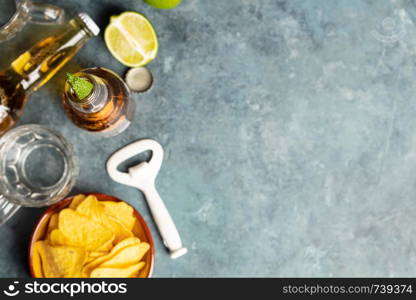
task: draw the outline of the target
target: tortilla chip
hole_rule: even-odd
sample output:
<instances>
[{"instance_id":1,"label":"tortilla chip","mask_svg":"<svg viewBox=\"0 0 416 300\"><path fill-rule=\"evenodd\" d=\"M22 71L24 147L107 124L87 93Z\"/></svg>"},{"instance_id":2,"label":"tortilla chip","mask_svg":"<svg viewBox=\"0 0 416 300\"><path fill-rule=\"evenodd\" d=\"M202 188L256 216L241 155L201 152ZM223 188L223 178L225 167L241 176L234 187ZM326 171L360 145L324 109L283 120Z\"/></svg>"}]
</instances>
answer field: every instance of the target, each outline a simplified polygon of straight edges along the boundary
<instances>
[{"instance_id":1,"label":"tortilla chip","mask_svg":"<svg viewBox=\"0 0 416 300\"><path fill-rule=\"evenodd\" d=\"M132 231L134 227L136 220L133 213L133 209L131 206L124 202L104 201L100 201L100 203L104 208L104 212L109 215L113 217L125 226L128 230Z\"/></svg>"},{"instance_id":2,"label":"tortilla chip","mask_svg":"<svg viewBox=\"0 0 416 300\"><path fill-rule=\"evenodd\" d=\"M88 256L91 257L95 258L106 255L107 253L103 251L93 251L89 252Z\"/></svg>"},{"instance_id":3,"label":"tortilla chip","mask_svg":"<svg viewBox=\"0 0 416 300\"><path fill-rule=\"evenodd\" d=\"M133 233L124 226L123 224L113 217L105 214L103 206L102 206L94 195L90 195L83 201L78 206L76 210L79 214L89 217L94 221L102 225L113 232L115 236L114 242L117 243L125 238L132 237Z\"/></svg>"},{"instance_id":4,"label":"tortilla chip","mask_svg":"<svg viewBox=\"0 0 416 300\"><path fill-rule=\"evenodd\" d=\"M112 249L114 244L114 240L115 236L113 234L112 237L99 247L96 249L94 250L98 252L103 252L107 253Z\"/></svg>"},{"instance_id":5,"label":"tortilla chip","mask_svg":"<svg viewBox=\"0 0 416 300\"><path fill-rule=\"evenodd\" d=\"M77 194L79 195L74 196L69 206L69 208L74 209L76 209L79 204L86 198L86 196L82 194Z\"/></svg>"},{"instance_id":6,"label":"tortilla chip","mask_svg":"<svg viewBox=\"0 0 416 300\"><path fill-rule=\"evenodd\" d=\"M108 252L104 251L91 251L87 253L87 257L85 261L85 264L87 264L96 259L100 257L104 256L108 254Z\"/></svg>"},{"instance_id":7,"label":"tortilla chip","mask_svg":"<svg viewBox=\"0 0 416 300\"><path fill-rule=\"evenodd\" d=\"M37 241L36 244L39 251L40 256L42 264L44 275L47 278L69 278L74 277L79 274L81 274L81 269L85 259L85 251L81 248L62 246L50 246L47 242L43 241Z\"/></svg>"},{"instance_id":8,"label":"tortilla chip","mask_svg":"<svg viewBox=\"0 0 416 300\"><path fill-rule=\"evenodd\" d=\"M79 214L75 211L71 209L63 209L59 214L59 229L65 237L66 244L69 246L82 247L89 251L93 251L107 244L108 244L111 239L110 245L114 238L114 234L105 227L89 218Z\"/></svg>"},{"instance_id":9,"label":"tortilla chip","mask_svg":"<svg viewBox=\"0 0 416 300\"><path fill-rule=\"evenodd\" d=\"M97 199L94 195L89 195L80 203L78 205L76 209L76 212L80 214L91 218L95 221L99 221L101 224L103 212L101 207Z\"/></svg>"},{"instance_id":10,"label":"tortilla chip","mask_svg":"<svg viewBox=\"0 0 416 300\"><path fill-rule=\"evenodd\" d=\"M47 239L52 246L67 245L68 242L67 241L61 230L57 229L55 229L51 231Z\"/></svg>"},{"instance_id":11,"label":"tortilla chip","mask_svg":"<svg viewBox=\"0 0 416 300\"><path fill-rule=\"evenodd\" d=\"M110 259L123 249L132 245L139 244L140 244L140 240L139 239L135 237L131 237L124 240L120 242L106 255L98 257L94 260L87 264L84 268L84 273L89 274L91 270L95 268L105 261Z\"/></svg>"},{"instance_id":12,"label":"tortilla chip","mask_svg":"<svg viewBox=\"0 0 416 300\"><path fill-rule=\"evenodd\" d=\"M32 266L33 274L35 278L41 278L45 276L43 274L41 260L38 248L38 244L36 242L33 246L32 261Z\"/></svg>"},{"instance_id":13,"label":"tortilla chip","mask_svg":"<svg viewBox=\"0 0 416 300\"><path fill-rule=\"evenodd\" d=\"M109 259L104 261L103 263L99 265L100 268L104 267L115 268L122 268L139 262L150 248L149 244L145 243L141 243L139 244L135 244L127 247L119 251L116 255Z\"/></svg>"},{"instance_id":14,"label":"tortilla chip","mask_svg":"<svg viewBox=\"0 0 416 300\"><path fill-rule=\"evenodd\" d=\"M91 273L91 278L130 278L138 275L138 273L145 265L144 261L139 263L135 264L125 268L98 268L94 269Z\"/></svg>"},{"instance_id":15,"label":"tortilla chip","mask_svg":"<svg viewBox=\"0 0 416 300\"><path fill-rule=\"evenodd\" d=\"M58 213L55 213L51 215L49 220L48 227L48 233L49 233L53 230L58 228Z\"/></svg>"}]
</instances>

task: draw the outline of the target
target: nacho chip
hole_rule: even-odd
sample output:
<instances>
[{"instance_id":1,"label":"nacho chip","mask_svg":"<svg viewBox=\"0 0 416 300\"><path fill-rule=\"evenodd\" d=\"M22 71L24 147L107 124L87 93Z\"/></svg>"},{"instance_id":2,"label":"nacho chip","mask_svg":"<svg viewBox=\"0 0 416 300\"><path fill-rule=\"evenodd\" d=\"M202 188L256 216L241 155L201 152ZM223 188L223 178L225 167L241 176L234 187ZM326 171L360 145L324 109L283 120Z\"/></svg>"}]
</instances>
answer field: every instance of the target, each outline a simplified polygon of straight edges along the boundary
<instances>
[{"instance_id":1,"label":"nacho chip","mask_svg":"<svg viewBox=\"0 0 416 300\"><path fill-rule=\"evenodd\" d=\"M49 220L48 227L48 233L49 233L53 230L58 228L58 213L55 213L51 215Z\"/></svg>"},{"instance_id":2,"label":"nacho chip","mask_svg":"<svg viewBox=\"0 0 416 300\"><path fill-rule=\"evenodd\" d=\"M118 252L116 255L109 259L104 261L103 263L99 265L100 268L104 267L117 268L122 268L139 262L150 248L149 244L145 243L141 243L139 244L135 244L127 247Z\"/></svg>"},{"instance_id":3,"label":"nacho chip","mask_svg":"<svg viewBox=\"0 0 416 300\"><path fill-rule=\"evenodd\" d=\"M139 244L140 243L140 239L137 237L129 237L131 238L127 238L121 241L117 244L115 246L113 249L114 252L116 252L124 248L125 247L135 244Z\"/></svg>"},{"instance_id":4,"label":"nacho chip","mask_svg":"<svg viewBox=\"0 0 416 300\"><path fill-rule=\"evenodd\" d=\"M47 242L41 241L36 242L36 246L39 252L43 268L44 276L48 278L67 278L74 277L81 273L81 269L85 259L85 251L81 248L61 246L50 246Z\"/></svg>"},{"instance_id":5,"label":"nacho chip","mask_svg":"<svg viewBox=\"0 0 416 300\"><path fill-rule=\"evenodd\" d=\"M125 227L124 225L114 218L104 213L104 209L97 199L94 195L90 195L83 201L77 206L76 211L80 214L90 218L94 221L102 225L113 232L115 236L114 242L117 243L122 240L129 237L133 236L132 232Z\"/></svg>"},{"instance_id":6,"label":"nacho chip","mask_svg":"<svg viewBox=\"0 0 416 300\"><path fill-rule=\"evenodd\" d=\"M76 209L79 204L86 198L86 196L82 194L77 194L79 195L74 196L69 206L69 208L74 209Z\"/></svg>"},{"instance_id":7,"label":"nacho chip","mask_svg":"<svg viewBox=\"0 0 416 300\"><path fill-rule=\"evenodd\" d=\"M75 211L71 209L63 209L59 214L59 229L65 237L66 244L69 246L82 247L89 251L93 251L107 244L114 239L114 234L105 227L89 218L79 214Z\"/></svg>"},{"instance_id":8,"label":"nacho chip","mask_svg":"<svg viewBox=\"0 0 416 300\"><path fill-rule=\"evenodd\" d=\"M103 251L92 251L88 253L88 256L91 257L95 258L106 255L107 253Z\"/></svg>"},{"instance_id":9,"label":"nacho chip","mask_svg":"<svg viewBox=\"0 0 416 300\"><path fill-rule=\"evenodd\" d=\"M100 203L104 208L104 212L109 215L113 217L125 226L128 230L132 231L134 227L136 220L133 214L133 209L131 206L124 202L104 201L100 201Z\"/></svg>"},{"instance_id":10,"label":"nacho chip","mask_svg":"<svg viewBox=\"0 0 416 300\"><path fill-rule=\"evenodd\" d=\"M98 252L103 252L108 253L113 247L114 240L115 236L113 234L112 237L99 247L96 249L94 250Z\"/></svg>"},{"instance_id":11,"label":"nacho chip","mask_svg":"<svg viewBox=\"0 0 416 300\"><path fill-rule=\"evenodd\" d=\"M136 245L140 244L140 240L139 239L135 237L131 237L124 240L118 243L111 251L111 252L106 255L98 257L94 260L87 264L84 268L84 273L89 274L91 270L95 268L105 261L110 259L115 256L118 252L127 247L133 245L138 244Z\"/></svg>"},{"instance_id":12,"label":"nacho chip","mask_svg":"<svg viewBox=\"0 0 416 300\"><path fill-rule=\"evenodd\" d=\"M129 230L121 223L111 217L108 217L106 225L103 225L106 227L112 231L114 231L113 232L115 236L114 242L117 243L127 238L134 237L133 233Z\"/></svg>"},{"instance_id":13,"label":"nacho chip","mask_svg":"<svg viewBox=\"0 0 416 300\"><path fill-rule=\"evenodd\" d=\"M45 276L43 274L41 260L38 248L38 244L36 242L33 246L32 261L32 268L34 277L38 278L43 277Z\"/></svg>"},{"instance_id":14,"label":"nacho chip","mask_svg":"<svg viewBox=\"0 0 416 300\"><path fill-rule=\"evenodd\" d=\"M57 229L55 229L51 231L47 239L52 246L67 245L68 242L67 241L61 230Z\"/></svg>"},{"instance_id":15,"label":"nacho chip","mask_svg":"<svg viewBox=\"0 0 416 300\"><path fill-rule=\"evenodd\" d=\"M104 215L104 213L97 199L94 195L89 195L80 203L78 205L75 210L76 210L76 212L84 216L90 217L91 218L95 221L101 223L102 223L102 219Z\"/></svg>"},{"instance_id":16,"label":"nacho chip","mask_svg":"<svg viewBox=\"0 0 416 300\"><path fill-rule=\"evenodd\" d=\"M94 269L91 273L91 278L128 278L132 277L137 276L139 271L145 266L145 262L141 262L136 264L135 264L125 268L98 268Z\"/></svg>"},{"instance_id":17,"label":"nacho chip","mask_svg":"<svg viewBox=\"0 0 416 300\"><path fill-rule=\"evenodd\" d=\"M87 257L85 261L85 264L87 264L96 259L100 257L104 256L108 254L108 252L104 251L90 251L87 253Z\"/></svg>"}]
</instances>

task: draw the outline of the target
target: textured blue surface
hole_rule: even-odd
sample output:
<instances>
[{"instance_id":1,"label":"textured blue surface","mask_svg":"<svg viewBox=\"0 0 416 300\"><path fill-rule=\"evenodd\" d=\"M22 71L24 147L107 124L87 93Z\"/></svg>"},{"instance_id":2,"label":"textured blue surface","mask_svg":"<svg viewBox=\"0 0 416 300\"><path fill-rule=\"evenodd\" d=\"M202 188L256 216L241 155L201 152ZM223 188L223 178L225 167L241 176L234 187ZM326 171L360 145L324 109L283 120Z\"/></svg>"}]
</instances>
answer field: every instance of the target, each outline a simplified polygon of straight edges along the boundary
<instances>
[{"instance_id":1,"label":"textured blue surface","mask_svg":"<svg viewBox=\"0 0 416 300\"><path fill-rule=\"evenodd\" d=\"M105 47L102 36L91 41L67 67L31 99L22 122L45 124L60 131L74 144L81 161L81 173L74 192L95 191L114 195L130 202L141 212L152 227L157 247L154 277L209 276L416 276L416 178L416 80L416 30L412 21L416 8L414 2L407 1L257 0L185 0L178 8L168 11L157 10L138 0L120 1L112 0L52 1L72 11L86 11L104 28L110 16L125 10L137 10L148 16L159 34L160 50L157 59L149 65L155 77L155 85L149 93L136 96L138 109L133 125L121 135L110 139L97 138L77 129L63 114L60 98L65 71L103 65L123 75L127 69L114 60ZM189 250L189 254L175 261L170 260L161 243L146 207L138 191L111 181L104 170L104 163L111 153L125 144L149 136L161 142L167 154L156 185L165 201ZM31 229L42 210L24 209L12 220L0 229L0 276L27 276L26 249ZM16 54L16 41L1 45L0 53Z\"/></svg>"}]
</instances>

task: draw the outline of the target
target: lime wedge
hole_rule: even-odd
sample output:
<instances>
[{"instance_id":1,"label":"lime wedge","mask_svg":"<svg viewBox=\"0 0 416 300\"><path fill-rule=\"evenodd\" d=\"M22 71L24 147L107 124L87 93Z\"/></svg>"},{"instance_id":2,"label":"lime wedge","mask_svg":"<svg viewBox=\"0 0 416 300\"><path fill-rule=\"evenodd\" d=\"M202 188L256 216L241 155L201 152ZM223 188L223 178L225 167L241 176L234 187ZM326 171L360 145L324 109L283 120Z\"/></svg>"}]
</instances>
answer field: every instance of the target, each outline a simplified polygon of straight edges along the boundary
<instances>
[{"instance_id":1,"label":"lime wedge","mask_svg":"<svg viewBox=\"0 0 416 300\"><path fill-rule=\"evenodd\" d=\"M153 27L147 18L136 12L125 12L120 15L111 17L111 22L106 28L104 36L107 47L114 57L126 66L135 67L143 66L151 61L156 57L158 49L158 41L156 33Z\"/></svg>"},{"instance_id":2,"label":"lime wedge","mask_svg":"<svg viewBox=\"0 0 416 300\"><path fill-rule=\"evenodd\" d=\"M89 96L94 87L92 83L86 79L83 78L70 73L67 73L67 78L68 82L77 95L78 99L82 100Z\"/></svg>"},{"instance_id":3,"label":"lime wedge","mask_svg":"<svg viewBox=\"0 0 416 300\"><path fill-rule=\"evenodd\" d=\"M145 2L154 7L161 9L170 9L175 7L180 4L182 0L145 0Z\"/></svg>"}]
</instances>

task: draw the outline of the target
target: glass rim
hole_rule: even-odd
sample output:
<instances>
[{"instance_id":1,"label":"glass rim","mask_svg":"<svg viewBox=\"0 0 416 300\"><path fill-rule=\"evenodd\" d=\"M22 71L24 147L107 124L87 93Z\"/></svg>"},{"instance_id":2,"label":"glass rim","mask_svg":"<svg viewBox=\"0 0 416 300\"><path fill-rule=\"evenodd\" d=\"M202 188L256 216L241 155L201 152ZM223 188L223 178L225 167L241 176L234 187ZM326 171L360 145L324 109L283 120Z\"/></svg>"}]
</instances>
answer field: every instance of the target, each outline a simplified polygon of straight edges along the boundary
<instances>
[{"instance_id":1,"label":"glass rim","mask_svg":"<svg viewBox=\"0 0 416 300\"><path fill-rule=\"evenodd\" d=\"M0 181L0 194L9 202L26 207L41 207L53 204L63 199L70 191L73 187L79 174L79 166L78 159L74 152L73 145L68 142L60 133L43 125L35 124L26 124L13 128L0 137L0 153L6 149L3 148L11 144L12 142L25 131L42 131L51 135L56 142L58 142L59 154L63 158L64 164L64 168L58 181L47 188L47 189L53 191L47 200L38 201L26 198L24 196L16 195L7 191L8 186L4 181ZM0 175L5 174L5 167L3 163L0 163ZM24 157L21 162L25 161Z\"/></svg>"},{"instance_id":2,"label":"glass rim","mask_svg":"<svg viewBox=\"0 0 416 300\"><path fill-rule=\"evenodd\" d=\"M25 8L24 3L31 5L31 0L13 0L16 5L15 7L15 11L8 21L4 23L4 24L0 26L0 31L2 31L6 30L12 25L17 22L19 18L21 18L22 9L24 9L24 13L27 14L25 17L28 21L27 17L30 11L30 7ZM22 23L21 28L25 25Z\"/></svg>"}]
</instances>

